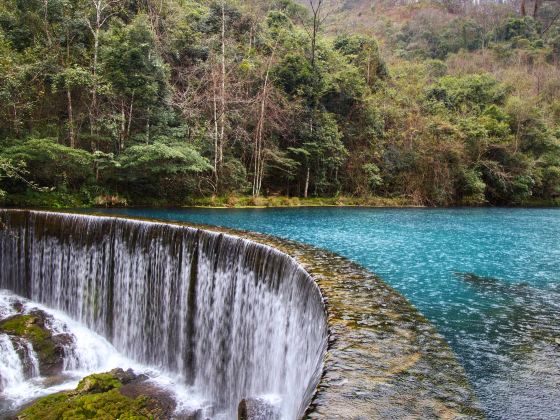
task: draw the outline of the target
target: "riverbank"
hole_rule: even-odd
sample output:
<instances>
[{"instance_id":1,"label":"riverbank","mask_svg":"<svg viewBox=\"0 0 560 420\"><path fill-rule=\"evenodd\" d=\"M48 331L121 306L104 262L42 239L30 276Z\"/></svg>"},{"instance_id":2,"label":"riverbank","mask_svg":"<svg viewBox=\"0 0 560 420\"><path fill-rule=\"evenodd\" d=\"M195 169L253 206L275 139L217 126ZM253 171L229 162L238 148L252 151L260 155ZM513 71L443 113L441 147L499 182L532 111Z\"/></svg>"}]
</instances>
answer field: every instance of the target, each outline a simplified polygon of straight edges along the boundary
<instances>
[{"instance_id":1,"label":"riverbank","mask_svg":"<svg viewBox=\"0 0 560 420\"><path fill-rule=\"evenodd\" d=\"M319 207L342 206L377 207L421 207L404 197L396 197L392 198L375 196L369 197L353 197L349 196L327 197L315 197L307 198L278 196L262 197L240 196L222 196L218 197L214 196L188 200L186 207L225 208L271 208L294 207Z\"/></svg>"},{"instance_id":2,"label":"riverbank","mask_svg":"<svg viewBox=\"0 0 560 420\"><path fill-rule=\"evenodd\" d=\"M201 197L193 197L175 200L163 200L150 197L135 197L131 198L118 195L97 195L51 191L46 192L36 191L29 191L24 194L9 194L1 205L9 207L16 207L58 209L71 208L90 207L141 207L160 208L171 207L175 208L188 207L213 208L281 208L304 207L368 207L391 208L439 207L427 204L423 204L404 196L393 197L373 196L362 196L310 197L306 198L282 196L254 197L247 195L228 195ZM528 200L518 203L504 203L499 205L488 203L475 205L467 203L455 203L445 207L459 206L464 207L483 207L487 206L506 207L560 207L560 198L553 200Z\"/></svg>"},{"instance_id":3,"label":"riverbank","mask_svg":"<svg viewBox=\"0 0 560 420\"><path fill-rule=\"evenodd\" d=\"M6 197L4 204L9 207L25 207L59 209L67 208L90 207L177 207L235 208L301 207L352 206L377 207L419 207L413 201L405 197L382 197L378 196L362 197L343 196L331 197L313 197L307 198L280 196L256 197L241 195L227 195L203 197L194 197L175 200L164 200L148 197L136 197L130 198L118 195L99 195L94 197L88 194L68 193L53 191L45 192L31 191L24 194L13 194Z\"/></svg>"}]
</instances>

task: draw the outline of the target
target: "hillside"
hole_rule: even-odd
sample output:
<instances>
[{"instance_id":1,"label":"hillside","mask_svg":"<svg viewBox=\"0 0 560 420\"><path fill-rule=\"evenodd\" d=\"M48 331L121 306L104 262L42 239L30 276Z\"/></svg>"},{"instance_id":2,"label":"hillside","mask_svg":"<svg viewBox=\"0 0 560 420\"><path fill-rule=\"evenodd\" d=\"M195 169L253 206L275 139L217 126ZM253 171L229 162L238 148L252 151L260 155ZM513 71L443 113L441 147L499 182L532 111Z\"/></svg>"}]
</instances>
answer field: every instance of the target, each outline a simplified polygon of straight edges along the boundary
<instances>
[{"instance_id":1,"label":"hillside","mask_svg":"<svg viewBox=\"0 0 560 420\"><path fill-rule=\"evenodd\" d=\"M314 32L312 16L291 0L171 0L135 2L120 0L60 0L45 3L8 0L0 4L0 197L6 204L50 206L136 204L179 205L210 197L233 203L249 195L256 204L261 197L355 198L428 205L557 203L560 196L560 50L559 2L543 2L535 17L521 15L509 4L420 3L405 5L352 0L327 4L319 15L328 17Z\"/></svg>"},{"instance_id":2,"label":"hillside","mask_svg":"<svg viewBox=\"0 0 560 420\"><path fill-rule=\"evenodd\" d=\"M342 0L338 1L332 0L325 0L325 7L328 11L329 17L325 23L325 30L329 33L341 33L345 32L360 33L365 33L370 32L379 16L378 11L379 8L376 1L372 0ZM309 0L297 0L298 3L309 8ZM384 16L388 16L385 12Z\"/></svg>"}]
</instances>

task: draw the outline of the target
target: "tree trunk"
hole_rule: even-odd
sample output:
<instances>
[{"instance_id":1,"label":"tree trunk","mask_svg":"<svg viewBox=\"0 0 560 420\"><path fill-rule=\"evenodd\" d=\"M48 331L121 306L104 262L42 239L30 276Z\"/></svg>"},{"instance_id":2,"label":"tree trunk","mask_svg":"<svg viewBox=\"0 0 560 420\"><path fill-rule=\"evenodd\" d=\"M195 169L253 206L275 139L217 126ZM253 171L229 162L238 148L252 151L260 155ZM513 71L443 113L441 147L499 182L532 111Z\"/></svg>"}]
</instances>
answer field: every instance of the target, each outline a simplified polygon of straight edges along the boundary
<instances>
[{"instance_id":1,"label":"tree trunk","mask_svg":"<svg viewBox=\"0 0 560 420\"><path fill-rule=\"evenodd\" d=\"M270 57L268 61L261 96L260 110L259 117L256 129L254 151L254 168L253 191L253 196L257 197L260 195L264 173L263 148L263 133L266 108L266 103L268 92L268 87L271 67L277 45L277 42L273 49Z\"/></svg>"},{"instance_id":2,"label":"tree trunk","mask_svg":"<svg viewBox=\"0 0 560 420\"><path fill-rule=\"evenodd\" d=\"M214 191L217 192L217 187L219 179L218 168L218 160L219 136L218 113L218 106L217 104L218 100L216 90L217 92L217 85L216 76L213 70L212 72L213 86L213 99L214 139L214 166L213 171L215 180Z\"/></svg>"},{"instance_id":3,"label":"tree trunk","mask_svg":"<svg viewBox=\"0 0 560 420\"><path fill-rule=\"evenodd\" d=\"M223 162L223 153L225 138L225 129L226 107L225 89L226 75L225 43L225 2L226 1L222 0L221 6L222 16L221 39L221 48L222 52L221 63L221 98L220 107L221 105L220 114L220 140L218 161L220 168Z\"/></svg>"},{"instance_id":4,"label":"tree trunk","mask_svg":"<svg viewBox=\"0 0 560 420\"><path fill-rule=\"evenodd\" d=\"M67 95L67 104L68 120L69 140L71 149L76 147L75 129L74 124L73 110L71 91L70 87L67 87L66 91Z\"/></svg>"},{"instance_id":5,"label":"tree trunk","mask_svg":"<svg viewBox=\"0 0 560 420\"><path fill-rule=\"evenodd\" d=\"M67 79L65 80L66 88L67 103L68 123L68 131L70 147L75 149L76 145L76 137L74 120L71 88L71 85ZM70 66L71 61L70 50L70 36L67 28L66 31L66 61L65 65L66 67Z\"/></svg>"},{"instance_id":6,"label":"tree trunk","mask_svg":"<svg viewBox=\"0 0 560 420\"><path fill-rule=\"evenodd\" d=\"M124 145L124 140L126 133L126 117L125 104L124 100L121 100L121 130L117 151L119 154L122 150Z\"/></svg>"},{"instance_id":7,"label":"tree trunk","mask_svg":"<svg viewBox=\"0 0 560 420\"><path fill-rule=\"evenodd\" d=\"M308 196L308 192L310 177L310 168L308 164L307 169L307 171L305 184L304 193L304 198L307 198Z\"/></svg>"},{"instance_id":8,"label":"tree trunk","mask_svg":"<svg viewBox=\"0 0 560 420\"><path fill-rule=\"evenodd\" d=\"M151 127L150 114L150 107L148 107L147 111L148 117L147 115L146 130L146 144L149 144L150 142Z\"/></svg>"},{"instance_id":9,"label":"tree trunk","mask_svg":"<svg viewBox=\"0 0 560 420\"><path fill-rule=\"evenodd\" d=\"M14 126L14 131L17 138L19 138L20 134L18 116L17 106L14 102L13 108Z\"/></svg>"},{"instance_id":10,"label":"tree trunk","mask_svg":"<svg viewBox=\"0 0 560 420\"><path fill-rule=\"evenodd\" d=\"M101 29L112 14L108 13L104 18L104 13L109 9L112 4L116 4L117 0L90 0L91 3L95 11L95 19L93 23L88 19L85 20L92 34L93 40L93 48L92 73L93 79L91 91L91 103L89 115L90 121L91 147L91 151L96 151L97 147L96 136L97 138L98 132L97 121L99 117L98 88L97 74L99 57L99 42Z\"/></svg>"},{"instance_id":11,"label":"tree trunk","mask_svg":"<svg viewBox=\"0 0 560 420\"><path fill-rule=\"evenodd\" d=\"M129 115L127 127L126 138L128 138L130 137L131 125L133 113L133 112L134 92L133 92L129 109Z\"/></svg>"},{"instance_id":12,"label":"tree trunk","mask_svg":"<svg viewBox=\"0 0 560 420\"><path fill-rule=\"evenodd\" d=\"M371 84L371 55L372 54L368 53L367 68L367 76L366 78L368 86L372 85Z\"/></svg>"},{"instance_id":13,"label":"tree trunk","mask_svg":"<svg viewBox=\"0 0 560 420\"><path fill-rule=\"evenodd\" d=\"M97 77L98 58L99 44L99 22L100 16L98 12L97 17L97 24L96 28L93 32L94 40L94 45L92 69L93 82L92 85L92 90L91 94L92 98L90 112L90 123L91 143L91 147L93 153L97 150L97 143L95 139L97 135L97 120L98 116L97 93L98 88Z\"/></svg>"},{"instance_id":14,"label":"tree trunk","mask_svg":"<svg viewBox=\"0 0 560 420\"><path fill-rule=\"evenodd\" d=\"M536 18L537 16L540 5L540 1L539 0L535 0L534 4L533 13L533 18Z\"/></svg>"},{"instance_id":15,"label":"tree trunk","mask_svg":"<svg viewBox=\"0 0 560 420\"><path fill-rule=\"evenodd\" d=\"M52 45L52 41L51 36L49 29L48 15L49 1L50 0L43 0L44 14L43 18L44 20L44 27L46 38L47 36L48 45Z\"/></svg>"}]
</instances>

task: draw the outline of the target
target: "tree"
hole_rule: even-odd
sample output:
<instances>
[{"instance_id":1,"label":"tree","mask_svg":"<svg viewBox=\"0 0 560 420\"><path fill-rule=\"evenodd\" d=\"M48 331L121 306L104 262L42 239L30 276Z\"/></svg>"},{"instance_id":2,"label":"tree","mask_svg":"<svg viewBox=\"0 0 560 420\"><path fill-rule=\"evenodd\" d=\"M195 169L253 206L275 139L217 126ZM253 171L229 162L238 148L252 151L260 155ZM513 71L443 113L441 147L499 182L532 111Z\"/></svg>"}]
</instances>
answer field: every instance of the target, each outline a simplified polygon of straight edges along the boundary
<instances>
[{"instance_id":1,"label":"tree","mask_svg":"<svg viewBox=\"0 0 560 420\"><path fill-rule=\"evenodd\" d=\"M372 86L375 81L387 77L387 67L380 55L377 41L372 37L357 35L349 35L345 34L337 37L334 42L334 48L342 53L354 65L360 69L368 85Z\"/></svg>"},{"instance_id":2,"label":"tree","mask_svg":"<svg viewBox=\"0 0 560 420\"><path fill-rule=\"evenodd\" d=\"M313 181L314 193L316 196L322 193L337 193L340 187L338 173L347 155L347 151L344 146L341 140L342 136L335 119L333 115L325 112L316 111L316 115L313 117L314 125L312 130L308 124L303 124L300 129L299 136L301 140L299 147L293 147L289 149L296 159L301 162L301 166L305 171L304 197L306 197L311 181Z\"/></svg>"},{"instance_id":3,"label":"tree","mask_svg":"<svg viewBox=\"0 0 560 420\"><path fill-rule=\"evenodd\" d=\"M88 0L93 10L93 13L88 13L85 20L93 38L93 46L91 68L92 79L91 88L91 102L89 115L90 119L90 128L92 139L91 147L92 151L96 150L97 146L95 138L98 134L99 104L98 105L99 85L98 75L99 61L99 55L101 31L113 16L118 13L117 7L121 0Z\"/></svg>"},{"instance_id":4,"label":"tree","mask_svg":"<svg viewBox=\"0 0 560 420\"><path fill-rule=\"evenodd\" d=\"M18 175L17 167L21 175L12 178L25 188L28 184L27 179L37 185L44 187L63 185L73 187L79 187L93 175L91 170L92 156L88 152L59 144L53 139L36 139L30 138L21 144L6 148L0 155L4 162L10 162L16 170L13 174ZM26 172L22 172L23 167Z\"/></svg>"},{"instance_id":5,"label":"tree","mask_svg":"<svg viewBox=\"0 0 560 420\"><path fill-rule=\"evenodd\" d=\"M189 184L193 176L212 169L208 161L204 158L193 148L184 144L168 144L159 141L148 145L135 145L126 149L119 158L121 177L122 181L127 185L129 190L147 192L158 197L165 197L173 193L187 194L189 186L196 185L196 182Z\"/></svg>"},{"instance_id":6,"label":"tree","mask_svg":"<svg viewBox=\"0 0 560 420\"><path fill-rule=\"evenodd\" d=\"M159 107L165 107L167 98L167 88L168 68L158 55L155 46L155 40L147 16L141 14L136 16L129 25L116 24L104 35L101 53L103 61L103 75L111 85L116 95L116 106L120 113L118 119L120 126L116 150L119 154L124 150L126 141L130 138L135 120L142 131L147 130L153 109Z\"/></svg>"},{"instance_id":7,"label":"tree","mask_svg":"<svg viewBox=\"0 0 560 420\"><path fill-rule=\"evenodd\" d=\"M0 156L0 181L7 179L24 182L30 185L35 186L28 181L26 177L28 174L23 163L18 163L14 164L9 160L5 158ZM0 202L6 197L7 193L4 189L0 188Z\"/></svg>"}]
</instances>

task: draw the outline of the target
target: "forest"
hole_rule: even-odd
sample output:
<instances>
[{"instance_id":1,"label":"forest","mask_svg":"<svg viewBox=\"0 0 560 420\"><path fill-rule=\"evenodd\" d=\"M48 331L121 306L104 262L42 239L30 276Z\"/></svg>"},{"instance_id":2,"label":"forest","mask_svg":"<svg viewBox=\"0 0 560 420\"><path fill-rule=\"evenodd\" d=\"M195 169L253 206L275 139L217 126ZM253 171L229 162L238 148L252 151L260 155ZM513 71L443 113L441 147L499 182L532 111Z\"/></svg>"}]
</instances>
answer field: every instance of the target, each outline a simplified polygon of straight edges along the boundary
<instances>
[{"instance_id":1,"label":"forest","mask_svg":"<svg viewBox=\"0 0 560 420\"><path fill-rule=\"evenodd\" d=\"M340 203L383 197L389 203L434 206L463 205L560 205L560 1L508 2L421 1L233 0L1 0L0 5L0 200L6 205L62 207L96 205L184 205L201 202L236 205L242 196L255 205L270 197L284 197L284 204L299 203L298 199L331 198Z\"/></svg>"}]
</instances>

